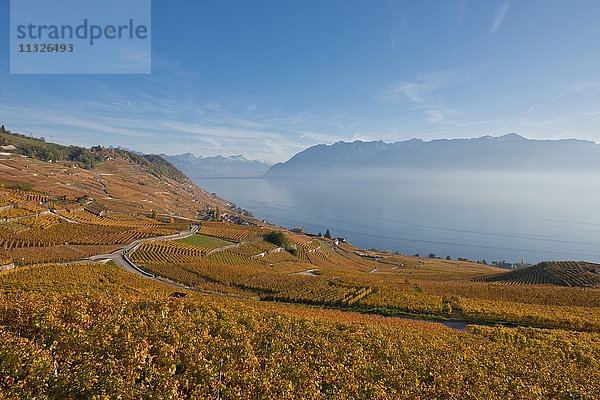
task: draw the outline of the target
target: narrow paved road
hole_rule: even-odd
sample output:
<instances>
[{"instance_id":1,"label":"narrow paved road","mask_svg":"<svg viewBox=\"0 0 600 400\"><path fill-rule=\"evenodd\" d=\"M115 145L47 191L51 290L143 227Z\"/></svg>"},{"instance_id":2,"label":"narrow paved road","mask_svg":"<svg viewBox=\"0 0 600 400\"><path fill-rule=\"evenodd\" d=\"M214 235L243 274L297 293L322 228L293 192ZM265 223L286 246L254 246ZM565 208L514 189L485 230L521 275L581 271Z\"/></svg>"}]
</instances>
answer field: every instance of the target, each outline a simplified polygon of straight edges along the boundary
<instances>
[{"instance_id":1,"label":"narrow paved road","mask_svg":"<svg viewBox=\"0 0 600 400\"><path fill-rule=\"evenodd\" d=\"M199 229L199 225L193 225L191 231L184 231L176 234L165 236L141 239L137 240L126 246L112 253L97 255L70 263L101 262L113 261L117 266L124 270L135 274L144 277L182 289L211 293L211 292L191 288L158 278L151 274L140 269L133 263L128 258L136 247L143 242L154 241L159 241L185 238L196 234Z\"/></svg>"},{"instance_id":2,"label":"narrow paved road","mask_svg":"<svg viewBox=\"0 0 600 400\"><path fill-rule=\"evenodd\" d=\"M128 259L131 254L140 243L151 241L159 241L185 238L193 235L197 233L200 227L199 225L193 225L191 231L184 231L177 234L136 240L130 244L112 253L92 256L86 259L67 262L63 264L102 262L113 261L119 267L124 270L145 278L149 279L180 289L215 295L234 297L244 297L203 289L189 287L166 280L144 271L137 267L134 263Z\"/></svg>"}]
</instances>

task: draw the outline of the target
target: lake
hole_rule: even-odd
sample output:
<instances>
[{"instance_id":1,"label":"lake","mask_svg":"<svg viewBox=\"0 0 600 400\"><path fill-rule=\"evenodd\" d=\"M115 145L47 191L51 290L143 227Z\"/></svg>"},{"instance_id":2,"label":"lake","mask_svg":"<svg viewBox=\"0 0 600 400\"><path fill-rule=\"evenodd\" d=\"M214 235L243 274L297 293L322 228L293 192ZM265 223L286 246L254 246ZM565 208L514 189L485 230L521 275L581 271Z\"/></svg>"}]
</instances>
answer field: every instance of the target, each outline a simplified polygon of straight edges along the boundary
<instances>
[{"instance_id":1,"label":"lake","mask_svg":"<svg viewBox=\"0 0 600 400\"><path fill-rule=\"evenodd\" d=\"M464 257L475 260L518 262L523 258L530 263L547 260L583 260L600 263L600 181L594 173L543 173L387 170L345 174L307 179L195 179L197 185L250 211L258 218L286 228L302 227L309 233L325 232L329 228L333 236L348 238L349 242L360 247L396 251L410 255L418 253L423 256L433 253L441 257Z\"/></svg>"}]
</instances>

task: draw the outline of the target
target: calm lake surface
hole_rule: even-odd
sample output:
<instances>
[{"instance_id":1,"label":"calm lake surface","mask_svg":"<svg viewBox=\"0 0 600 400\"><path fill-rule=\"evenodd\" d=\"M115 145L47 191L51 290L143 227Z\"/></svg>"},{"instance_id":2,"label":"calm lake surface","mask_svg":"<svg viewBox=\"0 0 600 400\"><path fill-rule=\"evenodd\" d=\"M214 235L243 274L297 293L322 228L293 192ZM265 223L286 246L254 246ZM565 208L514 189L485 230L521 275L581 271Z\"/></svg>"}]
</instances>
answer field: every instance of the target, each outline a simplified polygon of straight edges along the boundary
<instances>
[{"instance_id":1,"label":"calm lake surface","mask_svg":"<svg viewBox=\"0 0 600 400\"><path fill-rule=\"evenodd\" d=\"M332 178L275 180L263 179L196 179L195 183L202 188L251 211L256 217L287 228L302 227L310 233L324 232L329 228L333 236L344 237L359 247L397 251L409 255L434 253L438 256L464 257L475 260L518 262L523 258L530 263L547 260L583 260L600 263L600 181L597 174L586 173L568 174L500 172L486 173L396 171L371 172L359 175Z\"/></svg>"}]
</instances>

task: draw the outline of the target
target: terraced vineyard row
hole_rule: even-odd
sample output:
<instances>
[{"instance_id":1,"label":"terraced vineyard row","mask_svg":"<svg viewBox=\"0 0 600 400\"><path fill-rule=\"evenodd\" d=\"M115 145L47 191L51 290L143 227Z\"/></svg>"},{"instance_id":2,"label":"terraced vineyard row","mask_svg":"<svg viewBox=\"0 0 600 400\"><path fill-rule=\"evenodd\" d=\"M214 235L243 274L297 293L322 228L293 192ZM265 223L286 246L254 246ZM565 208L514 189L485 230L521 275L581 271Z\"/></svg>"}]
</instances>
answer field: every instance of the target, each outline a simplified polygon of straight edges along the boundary
<instances>
[{"instance_id":1,"label":"terraced vineyard row","mask_svg":"<svg viewBox=\"0 0 600 400\"><path fill-rule=\"evenodd\" d=\"M140 228L128 229L120 227L99 226L84 224L77 224L59 220L54 216L48 215L33 219L25 219L17 222L0 224L0 247L9 248L36 247L46 247L68 243L97 245L129 243L134 240L148 237L172 234L178 232L167 225L156 228Z\"/></svg>"},{"instance_id":2,"label":"terraced vineyard row","mask_svg":"<svg viewBox=\"0 0 600 400\"><path fill-rule=\"evenodd\" d=\"M31 228L38 229L43 229L41 230L47 229L60 223L60 218L54 215L50 214L46 214L38 217L35 217L19 220L18 224L24 225Z\"/></svg>"},{"instance_id":3,"label":"terraced vineyard row","mask_svg":"<svg viewBox=\"0 0 600 400\"><path fill-rule=\"evenodd\" d=\"M164 227L165 223L160 222L141 216L119 215L113 215L113 214L103 217L101 217L90 212L84 210L82 211L61 211L59 214L71 220L81 223L93 225L112 227L139 228L148 228L148 229ZM181 228L181 230L187 228L187 224L168 224L172 229L176 230Z\"/></svg>"},{"instance_id":4,"label":"terraced vineyard row","mask_svg":"<svg viewBox=\"0 0 600 400\"><path fill-rule=\"evenodd\" d=\"M552 263L544 263L548 272L554 276L566 286L592 286L600 284L600 265L588 263L566 262L556 262Z\"/></svg>"},{"instance_id":5,"label":"terraced vineyard row","mask_svg":"<svg viewBox=\"0 0 600 400\"><path fill-rule=\"evenodd\" d=\"M282 250L281 251L269 253L269 254L259 257L255 257L268 263L274 263L272 264L288 261L297 261L297 258L289 253L288 251Z\"/></svg>"},{"instance_id":6,"label":"terraced vineyard row","mask_svg":"<svg viewBox=\"0 0 600 400\"><path fill-rule=\"evenodd\" d=\"M267 242L261 240L261 241L250 242L237 247L232 250L238 253L248 256L255 256L261 254L266 255L266 253L275 249L277 247L271 243Z\"/></svg>"},{"instance_id":7,"label":"terraced vineyard row","mask_svg":"<svg viewBox=\"0 0 600 400\"><path fill-rule=\"evenodd\" d=\"M37 193L27 192L15 189L1 188L0 191L0 207L8 205L18 205L31 202L38 203L48 202L51 198L49 196Z\"/></svg>"},{"instance_id":8,"label":"terraced vineyard row","mask_svg":"<svg viewBox=\"0 0 600 400\"><path fill-rule=\"evenodd\" d=\"M269 268L269 264L257 258L252 258L238 253L230 250L225 250L212 253L206 257L207 260L216 264L226 264L232 267L239 268L243 271L248 268L253 268L262 269Z\"/></svg>"},{"instance_id":9,"label":"terraced vineyard row","mask_svg":"<svg viewBox=\"0 0 600 400\"><path fill-rule=\"evenodd\" d=\"M587 331L600 331L600 307L560 306L553 306L510 302L460 298L458 303L466 316L472 320L508 323Z\"/></svg>"},{"instance_id":10,"label":"terraced vineyard row","mask_svg":"<svg viewBox=\"0 0 600 400\"><path fill-rule=\"evenodd\" d=\"M0 239L0 248L9 249L25 248L46 247L52 246L55 244L53 243L41 242L23 241L12 239Z\"/></svg>"},{"instance_id":11,"label":"terraced vineyard row","mask_svg":"<svg viewBox=\"0 0 600 400\"><path fill-rule=\"evenodd\" d=\"M397 288L391 288L383 286L378 288L372 295L360 302L362 305L379 308L393 309L405 312L421 314L421 313L437 315L441 315L445 313L449 313L450 310L445 310L441 296L423 294L409 287L404 290Z\"/></svg>"},{"instance_id":12,"label":"terraced vineyard row","mask_svg":"<svg viewBox=\"0 0 600 400\"><path fill-rule=\"evenodd\" d=\"M55 245L57 246L37 247L25 247L8 249L0 247L0 257L13 259L18 264L28 264L54 262L63 262L77 260L89 257L93 255L109 253L118 249L119 245L96 245L92 246L80 245Z\"/></svg>"},{"instance_id":13,"label":"terraced vineyard row","mask_svg":"<svg viewBox=\"0 0 600 400\"><path fill-rule=\"evenodd\" d=\"M22 217L30 215L35 215L42 212L47 211L45 208L33 203L27 203L25 204L11 207L6 209L0 210L0 218L5 219L13 218Z\"/></svg>"},{"instance_id":14,"label":"terraced vineyard row","mask_svg":"<svg viewBox=\"0 0 600 400\"><path fill-rule=\"evenodd\" d=\"M165 240L166 241L157 241L145 242L139 245L131 256L132 262L147 263L159 262L178 263L198 262L209 249L177 242Z\"/></svg>"},{"instance_id":15,"label":"terraced vineyard row","mask_svg":"<svg viewBox=\"0 0 600 400\"><path fill-rule=\"evenodd\" d=\"M600 265L581 262L543 262L533 266L516 270L501 274L479 279L484 282L495 282L512 285L521 284L552 284L566 286L589 286L600 285Z\"/></svg>"},{"instance_id":16,"label":"terraced vineyard row","mask_svg":"<svg viewBox=\"0 0 600 400\"><path fill-rule=\"evenodd\" d=\"M5 196L9 196L29 202L35 202L42 203L51 200L51 197L43 194L37 193L28 192L16 189L2 188L0 192L5 194Z\"/></svg>"},{"instance_id":17,"label":"terraced vineyard row","mask_svg":"<svg viewBox=\"0 0 600 400\"><path fill-rule=\"evenodd\" d=\"M247 286L261 290L261 298L265 300L273 300L314 304L339 305L347 305L355 303L371 292L371 288L336 283L317 277L295 275L263 274L265 275L254 276L249 279Z\"/></svg>"},{"instance_id":18,"label":"terraced vineyard row","mask_svg":"<svg viewBox=\"0 0 600 400\"><path fill-rule=\"evenodd\" d=\"M125 244L130 243L136 240L151 237L171 234L175 232L171 230L165 229L135 229L101 235L96 235L88 237L74 238L68 243L77 244L95 245L110 244Z\"/></svg>"},{"instance_id":19,"label":"terraced vineyard row","mask_svg":"<svg viewBox=\"0 0 600 400\"><path fill-rule=\"evenodd\" d=\"M229 224L217 222L202 222L202 224L199 233L210 236L213 236L237 242L241 242L261 238L266 233L262 228L240 225Z\"/></svg>"},{"instance_id":20,"label":"terraced vineyard row","mask_svg":"<svg viewBox=\"0 0 600 400\"><path fill-rule=\"evenodd\" d=\"M10 195L12 194L5 193L4 194L0 194L0 207L12 206L16 206L27 203L27 201L21 198Z\"/></svg>"}]
</instances>

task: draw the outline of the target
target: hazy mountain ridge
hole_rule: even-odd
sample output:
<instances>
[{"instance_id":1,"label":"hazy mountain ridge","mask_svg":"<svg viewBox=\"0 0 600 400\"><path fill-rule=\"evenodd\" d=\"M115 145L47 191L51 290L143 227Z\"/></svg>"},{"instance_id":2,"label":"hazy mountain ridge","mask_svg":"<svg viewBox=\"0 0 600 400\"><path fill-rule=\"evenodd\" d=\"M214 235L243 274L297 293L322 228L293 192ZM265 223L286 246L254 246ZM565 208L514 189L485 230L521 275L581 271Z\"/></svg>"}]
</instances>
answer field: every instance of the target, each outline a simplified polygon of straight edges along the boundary
<instances>
[{"instance_id":1,"label":"hazy mountain ridge","mask_svg":"<svg viewBox=\"0 0 600 400\"><path fill-rule=\"evenodd\" d=\"M514 133L498 137L486 136L470 139L441 139L429 141L418 139L389 143L381 141L365 142L360 141L348 142L341 141L331 145L317 145L300 152L284 163L275 164L266 173L267 178L304 173L307 169L332 170L349 170L359 168L410 168L429 169L442 168L471 169L509 169L514 170L549 169L553 170L568 169L600 169L600 145L590 141L574 139L552 140L535 140L526 138Z\"/></svg>"},{"instance_id":2,"label":"hazy mountain ridge","mask_svg":"<svg viewBox=\"0 0 600 400\"><path fill-rule=\"evenodd\" d=\"M212 157L197 157L190 153L170 156L163 154L159 155L170 162L192 179L210 178L251 177L260 177L268 170L271 164L262 161L254 160L249 160L241 155L235 155L227 157L221 155Z\"/></svg>"}]
</instances>

